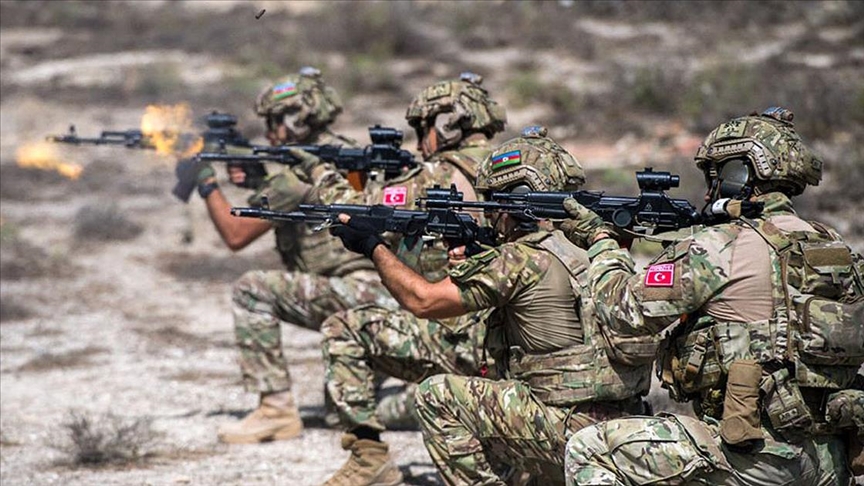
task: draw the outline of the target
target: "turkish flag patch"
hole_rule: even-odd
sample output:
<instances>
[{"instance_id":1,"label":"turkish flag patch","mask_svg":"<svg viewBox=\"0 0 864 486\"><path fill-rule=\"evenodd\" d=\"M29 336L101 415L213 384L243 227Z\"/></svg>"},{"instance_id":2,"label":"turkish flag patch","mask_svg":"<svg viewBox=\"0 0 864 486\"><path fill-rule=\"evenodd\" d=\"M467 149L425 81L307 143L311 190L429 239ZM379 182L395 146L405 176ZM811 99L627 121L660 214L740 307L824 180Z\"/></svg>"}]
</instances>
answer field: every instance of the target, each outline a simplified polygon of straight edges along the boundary
<instances>
[{"instance_id":1,"label":"turkish flag patch","mask_svg":"<svg viewBox=\"0 0 864 486\"><path fill-rule=\"evenodd\" d=\"M675 265L671 263L667 264L657 264L649 266L646 272L644 282L645 287L673 287L675 269Z\"/></svg>"},{"instance_id":2,"label":"turkish flag patch","mask_svg":"<svg viewBox=\"0 0 864 486\"><path fill-rule=\"evenodd\" d=\"M390 206L398 206L405 205L407 201L407 187L401 186L396 186L394 187L388 187L384 189L383 196L383 204Z\"/></svg>"}]
</instances>

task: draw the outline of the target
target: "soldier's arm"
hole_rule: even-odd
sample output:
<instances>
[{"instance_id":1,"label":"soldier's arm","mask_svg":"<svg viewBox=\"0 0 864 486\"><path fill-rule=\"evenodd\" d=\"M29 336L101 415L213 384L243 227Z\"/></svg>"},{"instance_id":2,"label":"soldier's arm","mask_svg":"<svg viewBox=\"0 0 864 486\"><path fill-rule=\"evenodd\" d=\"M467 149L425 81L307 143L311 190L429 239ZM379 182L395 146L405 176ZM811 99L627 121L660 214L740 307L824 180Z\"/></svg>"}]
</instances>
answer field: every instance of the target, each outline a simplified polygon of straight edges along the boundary
<instances>
[{"instance_id":1,"label":"soldier's arm","mask_svg":"<svg viewBox=\"0 0 864 486\"><path fill-rule=\"evenodd\" d=\"M422 318L439 319L458 316L466 313L461 300L459 290L449 277L435 283L429 282L403 263L384 245L378 245L373 252L372 258L381 277L382 282L401 306L416 316Z\"/></svg>"},{"instance_id":2,"label":"soldier's arm","mask_svg":"<svg viewBox=\"0 0 864 486\"><path fill-rule=\"evenodd\" d=\"M273 227L271 222L249 218L238 218L230 215L231 205L220 190L216 189L209 195L205 201L211 218L225 244L233 251L237 251L247 246ZM249 204L253 206L259 206L263 196L267 196L271 209L281 211L290 211L294 210L307 199L311 189L309 185L299 180L290 167L286 167L281 171L268 177L263 184L248 200Z\"/></svg>"},{"instance_id":3,"label":"soldier's arm","mask_svg":"<svg viewBox=\"0 0 864 486\"><path fill-rule=\"evenodd\" d=\"M645 335L659 333L683 315L699 309L729 282L719 263L728 256L720 249L711 253L696 239L689 239L670 247L644 270L637 272L631 256L612 239L599 239L589 250L590 265L589 270L590 285L597 312L602 322L616 332L625 335Z\"/></svg>"},{"instance_id":4,"label":"soldier's arm","mask_svg":"<svg viewBox=\"0 0 864 486\"><path fill-rule=\"evenodd\" d=\"M230 213L231 205L219 189L217 188L208 195L205 202L209 215L224 243L233 251L237 251L247 246L269 230L273 226L268 221L246 218L233 217Z\"/></svg>"}]
</instances>

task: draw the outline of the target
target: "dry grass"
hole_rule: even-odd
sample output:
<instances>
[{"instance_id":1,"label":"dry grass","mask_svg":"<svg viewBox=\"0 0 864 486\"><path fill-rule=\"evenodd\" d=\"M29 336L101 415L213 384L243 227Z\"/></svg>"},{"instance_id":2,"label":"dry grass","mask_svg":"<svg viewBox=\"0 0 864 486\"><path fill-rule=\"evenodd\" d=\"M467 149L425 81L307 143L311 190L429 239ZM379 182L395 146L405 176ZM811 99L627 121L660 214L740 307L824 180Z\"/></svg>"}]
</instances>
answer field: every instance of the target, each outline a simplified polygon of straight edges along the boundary
<instances>
[{"instance_id":1,"label":"dry grass","mask_svg":"<svg viewBox=\"0 0 864 486\"><path fill-rule=\"evenodd\" d=\"M71 181L56 172L33 169L26 169L10 164L0 164L0 199L26 202L31 201L54 200L68 197L72 193Z\"/></svg>"},{"instance_id":2,"label":"dry grass","mask_svg":"<svg viewBox=\"0 0 864 486\"><path fill-rule=\"evenodd\" d=\"M30 307L15 301L11 297L7 296L0 299L0 323L8 323L14 321L18 321L27 319L35 315L34 311Z\"/></svg>"},{"instance_id":3,"label":"dry grass","mask_svg":"<svg viewBox=\"0 0 864 486\"><path fill-rule=\"evenodd\" d=\"M191 369L180 371L164 376L165 380L195 383L207 383L218 382L236 384L240 384L240 375L235 372L224 372L209 370L197 370Z\"/></svg>"},{"instance_id":4,"label":"dry grass","mask_svg":"<svg viewBox=\"0 0 864 486\"><path fill-rule=\"evenodd\" d=\"M153 329L149 328L135 328L134 332L148 339L151 345L159 349L163 349L167 347L182 348L197 351L211 349L215 347L233 347L233 344L226 342L213 340L203 336L181 330L174 326L169 325Z\"/></svg>"},{"instance_id":5,"label":"dry grass","mask_svg":"<svg viewBox=\"0 0 864 486\"><path fill-rule=\"evenodd\" d=\"M248 271L271 268L275 269L281 267L277 256L274 252L253 256L214 256L195 254L186 254L166 252L157 257L160 263L160 270L171 275L180 280L187 281L203 281L227 283L232 283Z\"/></svg>"},{"instance_id":6,"label":"dry grass","mask_svg":"<svg viewBox=\"0 0 864 486\"><path fill-rule=\"evenodd\" d=\"M115 206L93 205L83 206L77 213L73 222L75 239L79 241L121 241L134 239L143 232L143 226L129 219L119 210Z\"/></svg>"},{"instance_id":7,"label":"dry grass","mask_svg":"<svg viewBox=\"0 0 864 486\"><path fill-rule=\"evenodd\" d=\"M95 416L70 411L67 421L61 424L66 436L55 447L69 455L69 465L79 467L97 467L109 465L120 465L137 464L147 459L152 454L150 450L157 436L151 428L151 420L144 418L123 418L109 413Z\"/></svg>"},{"instance_id":8,"label":"dry grass","mask_svg":"<svg viewBox=\"0 0 864 486\"><path fill-rule=\"evenodd\" d=\"M2 252L0 252L0 279L14 281L35 278L49 277L54 278L66 278L74 275L77 267L60 255L53 255L26 240L16 235L2 240Z\"/></svg>"},{"instance_id":9,"label":"dry grass","mask_svg":"<svg viewBox=\"0 0 864 486\"><path fill-rule=\"evenodd\" d=\"M58 353L44 352L31 359L16 369L17 372L46 372L61 369L76 368L92 366L95 364L90 360L95 356L108 353L108 349L96 346L88 346L84 348Z\"/></svg>"}]
</instances>

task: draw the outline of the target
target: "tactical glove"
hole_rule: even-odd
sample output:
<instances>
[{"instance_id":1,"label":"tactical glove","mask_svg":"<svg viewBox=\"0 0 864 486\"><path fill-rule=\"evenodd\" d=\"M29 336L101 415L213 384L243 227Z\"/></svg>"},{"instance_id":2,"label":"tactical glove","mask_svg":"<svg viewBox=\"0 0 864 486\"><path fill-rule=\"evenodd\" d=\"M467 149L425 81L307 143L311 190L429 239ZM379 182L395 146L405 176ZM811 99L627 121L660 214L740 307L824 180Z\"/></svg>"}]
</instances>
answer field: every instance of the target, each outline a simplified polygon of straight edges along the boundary
<instances>
[{"instance_id":1,"label":"tactical glove","mask_svg":"<svg viewBox=\"0 0 864 486\"><path fill-rule=\"evenodd\" d=\"M329 230L331 234L340 238L344 247L350 251L364 255L371 260L374 249L379 245L385 244L381 235L369 223L357 220L353 218L345 224L333 227Z\"/></svg>"},{"instance_id":2,"label":"tactical glove","mask_svg":"<svg viewBox=\"0 0 864 486\"><path fill-rule=\"evenodd\" d=\"M560 228L571 241L578 246L585 249L589 248L593 243L595 237L601 232L609 233L612 237L615 233L597 214L581 205L575 198L568 198L564 200L563 205L571 219L565 221L561 223Z\"/></svg>"},{"instance_id":3,"label":"tactical glove","mask_svg":"<svg viewBox=\"0 0 864 486\"><path fill-rule=\"evenodd\" d=\"M209 163L195 158L181 159L176 165L175 172L177 179L177 183L172 191L175 196L187 203L191 194L197 185L199 193L204 198L218 186L215 181L215 171ZM212 182L205 183L208 179Z\"/></svg>"},{"instance_id":4,"label":"tactical glove","mask_svg":"<svg viewBox=\"0 0 864 486\"><path fill-rule=\"evenodd\" d=\"M293 166L295 173L305 182L310 182L313 177L312 171L316 167L323 163L319 157L299 148L293 147L289 149L290 154L298 161L298 164Z\"/></svg>"},{"instance_id":5,"label":"tactical glove","mask_svg":"<svg viewBox=\"0 0 864 486\"><path fill-rule=\"evenodd\" d=\"M764 203L760 201L751 201L725 198L717 200L706 207L705 214L710 218L721 219L726 216L729 219L737 219L742 216L747 217L754 217L760 215L764 207Z\"/></svg>"}]
</instances>

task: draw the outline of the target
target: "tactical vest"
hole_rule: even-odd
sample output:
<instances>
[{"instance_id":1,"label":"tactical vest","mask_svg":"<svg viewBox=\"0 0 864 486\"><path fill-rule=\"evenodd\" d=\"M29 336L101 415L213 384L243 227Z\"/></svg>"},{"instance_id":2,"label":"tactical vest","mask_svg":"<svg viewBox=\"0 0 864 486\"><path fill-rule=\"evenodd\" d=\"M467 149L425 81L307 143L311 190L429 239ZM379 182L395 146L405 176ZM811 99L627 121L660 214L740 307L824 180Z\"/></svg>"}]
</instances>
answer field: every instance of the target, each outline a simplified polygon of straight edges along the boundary
<instances>
[{"instance_id":1,"label":"tactical vest","mask_svg":"<svg viewBox=\"0 0 864 486\"><path fill-rule=\"evenodd\" d=\"M463 173L473 182L476 178L477 167L489 152L489 147L485 145L471 146L457 150L442 152L434 155L431 161L395 179L389 180L379 187L371 190L372 198L371 204L381 204L381 198L378 194L387 187L400 186L407 186L408 206L413 207L415 198L422 195L422 191L435 185L449 186L449 178L446 172L455 170L451 165ZM431 282L439 281L446 277L449 264L446 243L441 240L427 241L422 237L399 238L393 240L396 255L401 261Z\"/></svg>"},{"instance_id":2,"label":"tactical vest","mask_svg":"<svg viewBox=\"0 0 864 486\"><path fill-rule=\"evenodd\" d=\"M807 434L814 431L825 415L818 408L824 407L826 392L851 388L859 368L864 362L864 323L860 320L864 307L864 262L832 232L817 223L809 222L816 232L803 231L785 232L767 220L742 218L734 224L754 229L770 246L772 298L772 317L761 322L720 322L710 316L691 315L663 347L661 379L677 400L696 399L703 413L719 419L723 400L725 376L734 360L751 359L763 366L762 407L772 427L789 439L795 432Z\"/></svg>"},{"instance_id":3,"label":"tactical vest","mask_svg":"<svg viewBox=\"0 0 864 486\"><path fill-rule=\"evenodd\" d=\"M628 339L623 355L618 348L619 343L605 335L597 320L588 278L587 257L583 250L576 247L558 230L539 239L522 241L528 246L547 251L562 263L570 275L570 283L576 302L577 311L583 327L583 344L576 345L554 352L534 355L526 354L519 349L510 349L508 363L508 376L528 383L534 393L542 402L553 406L568 407L587 402L602 401L619 401L647 393L650 387L651 367L659 340L654 336Z\"/></svg>"},{"instance_id":4,"label":"tactical vest","mask_svg":"<svg viewBox=\"0 0 864 486\"><path fill-rule=\"evenodd\" d=\"M345 250L340 241L325 231L314 233L309 226L304 224L276 223L274 229L276 248L287 271L292 272L296 271L331 277L340 277L358 270L367 270L374 269L374 265L365 257ZM349 138L338 135L327 129L312 137L313 143L321 145L339 145L356 146L356 142ZM250 204L257 204L257 200L250 199ZM300 177L300 179L308 182L308 178ZM327 178L321 176L320 181ZM326 204L331 201L321 201Z\"/></svg>"},{"instance_id":5,"label":"tactical vest","mask_svg":"<svg viewBox=\"0 0 864 486\"><path fill-rule=\"evenodd\" d=\"M362 255L356 254L346 250L338 239L331 236L328 231L314 232L306 225L285 223L275 225L276 245L286 271L297 271L331 277L340 277L359 270L367 270L374 269L374 265Z\"/></svg>"}]
</instances>

